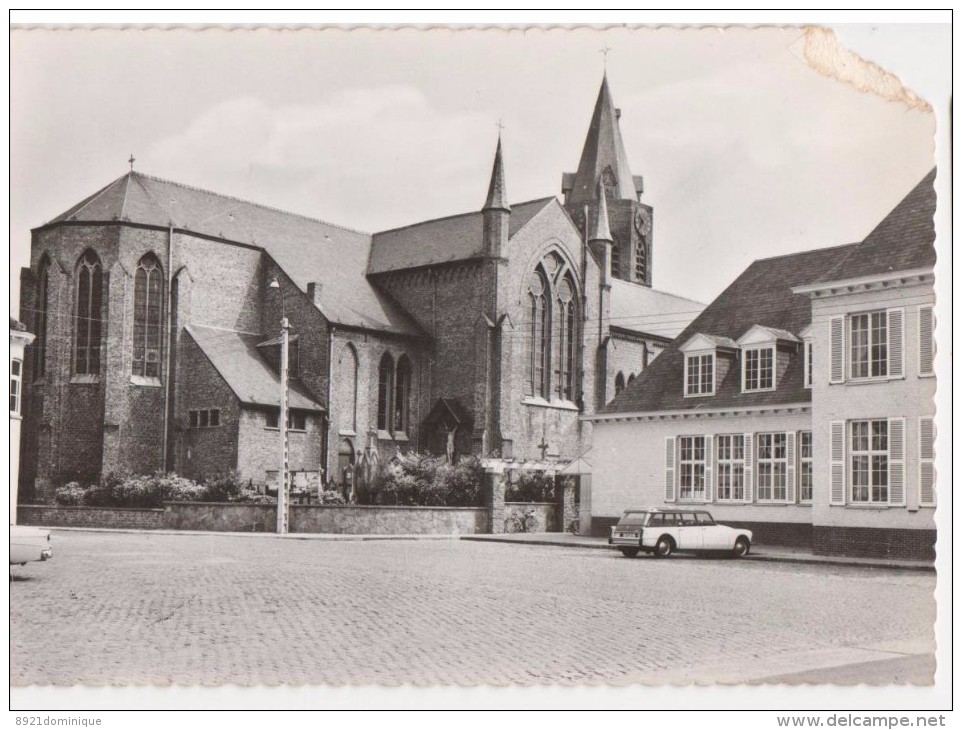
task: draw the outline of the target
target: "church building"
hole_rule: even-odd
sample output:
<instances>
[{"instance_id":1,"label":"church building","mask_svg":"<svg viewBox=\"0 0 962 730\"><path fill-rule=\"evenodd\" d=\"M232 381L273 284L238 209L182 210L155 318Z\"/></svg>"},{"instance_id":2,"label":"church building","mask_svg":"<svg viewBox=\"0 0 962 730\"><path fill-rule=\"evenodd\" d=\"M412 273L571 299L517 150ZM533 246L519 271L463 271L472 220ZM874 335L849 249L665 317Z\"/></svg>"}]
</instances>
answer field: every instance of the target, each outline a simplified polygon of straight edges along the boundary
<instances>
[{"instance_id":1,"label":"church building","mask_svg":"<svg viewBox=\"0 0 962 730\"><path fill-rule=\"evenodd\" d=\"M33 231L30 266L21 272L21 317L37 338L24 359L21 494L42 496L51 486L71 480L91 482L111 472L149 473L162 469L200 480L235 468L244 480L263 487L275 482L281 450L279 437L281 321L289 321L289 464L298 482L344 485L378 462L411 450L451 455L475 454L519 468L560 470L590 450L593 424L590 420L702 310L702 304L653 289L653 210L643 200L643 178L631 174L619 126L620 115L605 79L598 95L577 170L562 176L562 196L509 203L506 166L499 138L484 204L478 210L371 234L131 171Z\"/></svg>"}]
</instances>

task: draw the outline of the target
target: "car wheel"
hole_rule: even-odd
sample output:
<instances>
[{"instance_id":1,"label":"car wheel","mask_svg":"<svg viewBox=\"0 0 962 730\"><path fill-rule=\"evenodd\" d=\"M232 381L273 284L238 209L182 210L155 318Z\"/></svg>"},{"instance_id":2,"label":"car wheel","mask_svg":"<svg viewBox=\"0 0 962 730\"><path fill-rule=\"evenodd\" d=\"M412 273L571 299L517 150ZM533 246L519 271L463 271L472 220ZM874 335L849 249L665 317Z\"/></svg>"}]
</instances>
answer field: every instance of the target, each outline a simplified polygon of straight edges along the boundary
<instances>
[{"instance_id":1,"label":"car wheel","mask_svg":"<svg viewBox=\"0 0 962 730\"><path fill-rule=\"evenodd\" d=\"M655 557L662 558L669 557L673 551L674 547L673 541L668 537L662 537L658 539L654 551Z\"/></svg>"},{"instance_id":2,"label":"car wheel","mask_svg":"<svg viewBox=\"0 0 962 730\"><path fill-rule=\"evenodd\" d=\"M629 558L635 558L639 552L639 548L621 547L620 551L624 557Z\"/></svg>"},{"instance_id":3,"label":"car wheel","mask_svg":"<svg viewBox=\"0 0 962 730\"><path fill-rule=\"evenodd\" d=\"M747 555L750 549L750 543L746 537L739 537L735 543L732 553L734 558L741 558Z\"/></svg>"}]
</instances>

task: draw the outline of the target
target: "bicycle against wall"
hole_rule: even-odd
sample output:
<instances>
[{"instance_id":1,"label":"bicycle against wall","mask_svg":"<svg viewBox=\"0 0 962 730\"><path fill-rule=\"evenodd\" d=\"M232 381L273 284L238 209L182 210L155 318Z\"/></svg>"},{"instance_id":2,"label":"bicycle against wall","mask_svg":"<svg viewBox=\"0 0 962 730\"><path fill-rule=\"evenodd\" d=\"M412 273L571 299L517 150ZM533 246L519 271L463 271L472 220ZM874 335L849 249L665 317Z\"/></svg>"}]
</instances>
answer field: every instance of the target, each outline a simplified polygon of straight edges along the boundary
<instances>
[{"instance_id":1,"label":"bicycle against wall","mask_svg":"<svg viewBox=\"0 0 962 730\"><path fill-rule=\"evenodd\" d=\"M540 531L540 523L534 509L526 509L521 514L513 513L506 518L504 524L505 532L510 533L518 533L522 532L531 533Z\"/></svg>"}]
</instances>

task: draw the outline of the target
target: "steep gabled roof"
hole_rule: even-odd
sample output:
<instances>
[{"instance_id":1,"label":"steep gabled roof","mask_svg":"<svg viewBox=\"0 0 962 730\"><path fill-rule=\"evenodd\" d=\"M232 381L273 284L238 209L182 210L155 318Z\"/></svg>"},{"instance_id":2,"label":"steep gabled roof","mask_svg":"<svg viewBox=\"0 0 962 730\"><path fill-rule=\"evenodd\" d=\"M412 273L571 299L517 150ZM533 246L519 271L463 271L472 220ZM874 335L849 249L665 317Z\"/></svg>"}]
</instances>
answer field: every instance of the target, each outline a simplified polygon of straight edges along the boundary
<instances>
[{"instance_id":1,"label":"steep gabled roof","mask_svg":"<svg viewBox=\"0 0 962 730\"><path fill-rule=\"evenodd\" d=\"M637 200L635 180L631 174L619 126L619 113L616 109L605 76L602 82L577 170L571 183L571 191L566 201L569 206L595 201L595 188L604 170L610 167L617 187L617 199Z\"/></svg>"},{"instance_id":2,"label":"steep gabled roof","mask_svg":"<svg viewBox=\"0 0 962 730\"><path fill-rule=\"evenodd\" d=\"M811 301L808 295L792 294L791 287L814 282L859 244L851 244L755 261L734 282L682 331L672 344L661 354L610 403L600 413L628 413L673 410L697 410L809 402L812 392L804 387L802 358L800 354L792 357L788 367L774 391L741 394L741 375L738 366L731 367L722 383L716 384L715 396L685 398L683 390L684 355L678 348L698 332L735 341L756 324L796 334L809 324L811 316Z\"/></svg>"},{"instance_id":3,"label":"steep gabled roof","mask_svg":"<svg viewBox=\"0 0 962 730\"><path fill-rule=\"evenodd\" d=\"M242 403L263 406L280 407L280 378L278 373L271 368L258 351L257 342L264 340L263 336L190 324L185 328L236 396ZM291 408L313 411L325 410L296 378L289 381L289 404Z\"/></svg>"},{"instance_id":4,"label":"steep gabled roof","mask_svg":"<svg viewBox=\"0 0 962 730\"><path fill-rule=\"evenodd\" d=\"M874 229L859 246L820 278L818 282L841 281L901 271L933 267L936 259L934 244L935 236L934 221L937 199L934 187L936 172L934 168L918 184Z\"/></svg>"},{"instance_id":5,"label":"steep gabled roof","mask_svg":"<svg viewBox=\"0 0 962 730\"><path fill-rule=\"evenodd\" d=\"M612 279L610 301L610 325L614 328L623 329L673 340L707 305L693 300L657 290L638 284L618 279Z\"/></svg>"},{"instance_id":6,"label":"steep gabled roof","mask_svg":"<svg viewBox=\"0 0 962 730\"><path fill-rule=\"evenodd\" d=\"M423 222L374 234L368 272L374 274L476 258L482 255L483 241L483 212L477 211ZM513 236L535 216L556 198L547 197L510 206L509 237Z\"/></svg>"},{"instance_id":7,"label":"steep gabled roof","mask_svg":"<svg viewBox=\"0 0 962 730\"><path fill-rule=\"evenodd\" d=\"M68 222L98 223L120 221L159 227L167 227L257 247L268 253L303 292L310 281L322 282L320 310L328 320L336 324L411 335L422 334L413 320L365 278L371 235L321 221L135 172L130 172L49 222L47 226Z\"/></svg>"}]
</instances>

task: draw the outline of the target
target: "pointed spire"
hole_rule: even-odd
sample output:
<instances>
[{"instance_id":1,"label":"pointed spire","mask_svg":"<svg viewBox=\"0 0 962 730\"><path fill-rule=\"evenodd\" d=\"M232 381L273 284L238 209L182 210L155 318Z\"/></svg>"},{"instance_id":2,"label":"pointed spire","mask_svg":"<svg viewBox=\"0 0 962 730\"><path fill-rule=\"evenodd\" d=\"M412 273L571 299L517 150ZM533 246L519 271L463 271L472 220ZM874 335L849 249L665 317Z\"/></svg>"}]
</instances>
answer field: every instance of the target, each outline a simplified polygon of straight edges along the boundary
<instances>
[{"instance_id":1,"label":"pointed spire","mask_svg":"<svg viewBox=\"0 0 962 730\"><path fill-rule=\"evenodd\" d=\"M499 134L496 152L487 198L481 211L494 210L501 210L506 212L510 212L510 207L507 201L503 161L502 156L502 148L501 135Z\"/></svg>"},{"instance_id":2,"label":"pointed spire","mask_svg":"<svg viewBox=\"0 0 962 730\"><path fill-rule=\"evenodd\" d=\"M604 180L607 186L613 186L615 190L614 199L637 200L636 184L630 170L619 127L620 110L615 108L605 72L577 170L566 205L574 205L595 202L595 193L598 180Z\"/></svg>"},{"instance_id":3,"label":"pointed spire","mask_svg":"<svg viewBox=\"0 0 962 730\"><path fill-rule=\"evenodd\" d=\"M595 224L588 238L588 242L599 241L603 241L612 242L613 240L610 232L605 191L603 182L599 180L597 187L597 195L599 202Z\"/></svg>"}]
</instances>

